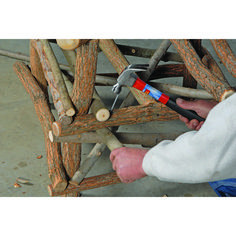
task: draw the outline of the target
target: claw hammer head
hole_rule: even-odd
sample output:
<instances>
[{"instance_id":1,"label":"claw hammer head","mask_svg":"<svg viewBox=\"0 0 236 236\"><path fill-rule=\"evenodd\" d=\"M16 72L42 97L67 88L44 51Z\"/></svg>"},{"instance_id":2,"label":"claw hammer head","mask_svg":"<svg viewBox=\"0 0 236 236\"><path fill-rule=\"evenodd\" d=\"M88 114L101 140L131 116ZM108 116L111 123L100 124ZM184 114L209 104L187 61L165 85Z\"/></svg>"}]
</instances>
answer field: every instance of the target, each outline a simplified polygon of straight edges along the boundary
<instances>
[{"instance_id":1,"label":"claw hammer head","mask_svg":"<svg viewBox=\"0 0 236 236\"><path fill-rule=\"evenodd\" d=\"M132 64L128 66L122 71L122 72L119 76L117 80L117 83L113 86L112 91L116 94L120 94L123 85L124 86L128 86L132 87L137 78L137 75L134 73L137 72L146 71L147 70L149 65L147 64Z\"/></svg>"}]
</instances>

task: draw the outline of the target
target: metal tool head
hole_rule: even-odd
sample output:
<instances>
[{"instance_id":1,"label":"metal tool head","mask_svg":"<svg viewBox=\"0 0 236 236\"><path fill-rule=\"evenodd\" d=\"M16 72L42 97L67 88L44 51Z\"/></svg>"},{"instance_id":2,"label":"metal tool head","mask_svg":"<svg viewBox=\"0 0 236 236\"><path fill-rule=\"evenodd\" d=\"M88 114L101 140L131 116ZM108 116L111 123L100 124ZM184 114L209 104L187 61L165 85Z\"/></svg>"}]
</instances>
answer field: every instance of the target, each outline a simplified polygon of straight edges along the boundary
<instances>
[{"instance_id":1,"label":"metal tool head","mask_svg":"<svg viewBox=\"0 0 236 236\"><path fill-rule=\"evenodd\" d=\"M113 86L112 90L114 93L119 94L121 91L122 86L128 86L132 87L132 86L136 79L134 72L140 72L148 70L149 64L132 64L128 66L127 66L122 72L119 76L117 80L117 83Z\"/></svg>"}]
</instances>

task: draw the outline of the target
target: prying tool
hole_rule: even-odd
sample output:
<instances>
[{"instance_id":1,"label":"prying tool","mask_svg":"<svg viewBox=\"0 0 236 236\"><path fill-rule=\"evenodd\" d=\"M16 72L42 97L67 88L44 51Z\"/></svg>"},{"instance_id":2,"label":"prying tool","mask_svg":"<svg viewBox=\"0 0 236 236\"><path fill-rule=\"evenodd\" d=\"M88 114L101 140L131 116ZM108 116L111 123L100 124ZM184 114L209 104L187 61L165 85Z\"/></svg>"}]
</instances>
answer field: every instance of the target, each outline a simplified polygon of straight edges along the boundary
<instances>
[{"instance_id":1,"label":"prying tool","mask_svg":"<svg viewBox=\"0 0 236 236\"><path fill-rule=\"evenodd\" d=\"M117 95L111 109L112 111L123 86L126 86L133 87L149 95L158 101L164 104L181 115L189 119L189 120L196 119L200 122L205 120L205 119L201 117L194 111L184 109L178 106L174 100L165 94L149 85L143 81L137 76L135 72L138 72L147 70L149 65L147 64L132 64L128 66L127 66L120 75L117 80L117 83L113 86L112 91Z\"/></svg>"}]
</instances>

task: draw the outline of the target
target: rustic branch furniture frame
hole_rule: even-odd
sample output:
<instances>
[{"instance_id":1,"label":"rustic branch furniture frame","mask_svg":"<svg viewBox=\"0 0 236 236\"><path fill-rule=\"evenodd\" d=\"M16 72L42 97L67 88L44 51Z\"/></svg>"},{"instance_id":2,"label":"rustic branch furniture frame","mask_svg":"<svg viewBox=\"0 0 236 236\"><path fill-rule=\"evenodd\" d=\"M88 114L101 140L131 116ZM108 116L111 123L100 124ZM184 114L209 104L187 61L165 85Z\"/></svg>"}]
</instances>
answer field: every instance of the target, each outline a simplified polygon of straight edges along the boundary
<instances>
[{"instance_id":1,"label":"rustic branch furniture frame","mask_svg":"<svg viewBox=\"0 0 236 236\"><path fill-rule=\"evenodd\" d=\"M146 58L150 58L148 71L139 74L144 81L148 81L153 85L164 92L176 94L180 96L191 98L213 99L221 102L236 91L230 86L217 64L207 49L202 47L201 40L191 40L181 39L163 40L158 49L154 50L122 45L118 45L111 39L99 39L37 40L31 39L30 44L30 57L22 60L30 60L30 67L21 61L15 62L13 67L15 71L31 98L44 133L49 175L52 183L48 186L49 196L79 196L80 192L86 190L122 182L114 172L86 178L89 171L107 146L111 150L126 144L142 144L146 146L153 146L165 138L174 139L181 133L136 134L116 132L120 125L143 123L153 121L168 121L178 119L178 114L161 104L155 101L147 95L133 88L129 88L130 92L120 107L111 114L102 101L94 85L109 86L114 84L118 76L129 63L124 55L131 55ZM226 40L211 40L212 45L221 61L233 76L236 77L236 59ZM118 74L96 74L98 53L104 53ZM56 43L60 46L65 57L69 65L59 65L51 46L52 43ZM158 78L183 77L183 86L177 86L154 82ZM93 148L81 165L81 143L95 143ZM48 95L52 96L54 107L57 113L56 120L52 112ZM177 52L173 54L167 51L172 43ZM66 77L62 70L70 71L73 76ZM165 62L175 62L162 65L158 65L161 60ZM140 105L133 105L136 99ZM197 89L197 84L201 85L202 89Z\"/></svg>"}]
</instances>

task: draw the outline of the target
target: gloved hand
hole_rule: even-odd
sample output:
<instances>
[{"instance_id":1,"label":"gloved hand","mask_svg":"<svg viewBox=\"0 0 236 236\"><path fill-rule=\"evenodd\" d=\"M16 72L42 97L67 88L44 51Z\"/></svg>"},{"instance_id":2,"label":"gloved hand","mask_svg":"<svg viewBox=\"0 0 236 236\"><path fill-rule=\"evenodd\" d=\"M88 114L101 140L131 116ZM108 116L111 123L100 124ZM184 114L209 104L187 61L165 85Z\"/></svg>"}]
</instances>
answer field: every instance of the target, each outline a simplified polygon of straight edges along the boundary
<instances>
[{"instance_id":1,"label":"gloved hand","mask_svg":"<svg viewBox=\"0 0 236 236\"><path fill-rule=\"evenodd\" d=\"M198 115L204 118L207 118L207 116L210 111L214 106L218 104L218 103L214 101L202 100L187 101L179 98L176 101L177 105L185 109L191 110L195 111ZM186 124L188 128L195 130L199 130L203 124L204 122L205 121L200 122L197 120L196 119L190 120L180 115L179 117L181 121L182 121Z\"/></svg>"},{"instance_id":2,"label":"gloved hand","mask_svg":"<svg viewBox=\"0 0 236 236\"><path fill-rule=\"evenodd\" d=\"M133 182L138 179L142 178L146 176L146 174L143 169L142 166L143 159L148 150L139 148L135 148L121 147L123 148L118 148L113 150L110 155L110 159L112 162L113 168L116 172L121 181L125 183L129 183Z\"/></svg>"}]
</instances>

